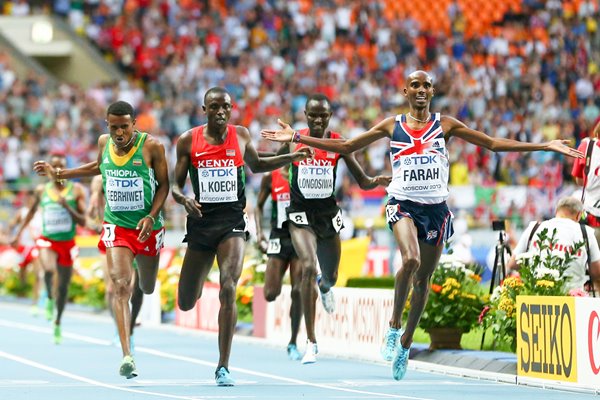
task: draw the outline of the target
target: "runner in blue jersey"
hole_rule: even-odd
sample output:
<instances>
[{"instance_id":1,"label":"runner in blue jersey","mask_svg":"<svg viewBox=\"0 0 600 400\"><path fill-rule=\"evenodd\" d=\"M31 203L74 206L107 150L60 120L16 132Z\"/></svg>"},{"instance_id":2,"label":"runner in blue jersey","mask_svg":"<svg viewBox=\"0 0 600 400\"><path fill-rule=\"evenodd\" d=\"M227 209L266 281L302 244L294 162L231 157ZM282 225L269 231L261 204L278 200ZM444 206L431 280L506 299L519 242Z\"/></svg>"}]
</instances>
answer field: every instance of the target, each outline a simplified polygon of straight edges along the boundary
<instances>
[{"instance_id":1,"label":"runner in blue jersey","mask_svg":"<svg viewBox=\"0 0 600 400\"><path fill-rule=\"evenodd\" d=\"M395 286L394 309L382 350L382 356L387 360L393 360L392 371L394 379L399 380L404 377L414 333L428 297L431 276L438 263L446 240L452 233L452 219L447 206L449 161L446 143L452 137L457 137L495 152L510 151L524 152L531 151L552 151L576 158L584 157L581 152L566 146L567 140L555 140L543 143L527 143L510 139L496 138L469 128L454 117L430 113L430 102L435 92L430 75L423 71L415 71L408 76L403 92L408 101L409 113L386 118L366 132L348 140L319 138L298 134L287 124L280 121L281 130L266 130L262 132L263 137L280 142L298 142L314 147L343 154L349 154L383 138L391 139L390 155L394 175L388 189L390 199L386 207L387 221L393 232L402 256L402 267L396 274ZM401 328L401 318L411 285L413 289L409 314L405 327Z\"/></svg>"}]
</instances>

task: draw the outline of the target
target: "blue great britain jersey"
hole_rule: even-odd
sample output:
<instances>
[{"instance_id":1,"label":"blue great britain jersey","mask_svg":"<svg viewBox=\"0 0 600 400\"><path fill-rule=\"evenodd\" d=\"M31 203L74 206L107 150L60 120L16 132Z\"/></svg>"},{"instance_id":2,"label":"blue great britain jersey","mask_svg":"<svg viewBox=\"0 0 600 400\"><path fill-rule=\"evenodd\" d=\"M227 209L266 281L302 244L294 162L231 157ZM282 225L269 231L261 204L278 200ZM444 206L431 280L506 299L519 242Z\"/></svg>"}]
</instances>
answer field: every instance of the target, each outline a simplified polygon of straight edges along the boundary
<instances>
[{"instance_id":1,"label":"blue great britain jersey","mask_svg":"<svg viewBox=\"0 0 600 400\"><path fill-rule=\"evenodd\" d=\"M389 195L399 200L410 200L414 202L426 204L436 204L444 202L448 197L449 159L440 119L442 115L435 113L425 127L419 130L412 129L408 126L405 114L397 115L391 142L391 149L390 154L393 173L391 183L387 189Z\"/></svg>"}]
</instances>

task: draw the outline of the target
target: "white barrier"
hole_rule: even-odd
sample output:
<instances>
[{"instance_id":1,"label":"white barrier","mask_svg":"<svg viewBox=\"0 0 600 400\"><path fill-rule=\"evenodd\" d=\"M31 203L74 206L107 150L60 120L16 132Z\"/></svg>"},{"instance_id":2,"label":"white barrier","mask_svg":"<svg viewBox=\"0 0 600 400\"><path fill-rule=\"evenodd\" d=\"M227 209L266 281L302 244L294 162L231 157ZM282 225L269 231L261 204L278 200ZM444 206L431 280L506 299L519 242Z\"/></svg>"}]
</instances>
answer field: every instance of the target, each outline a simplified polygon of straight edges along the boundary
<instances>
[{"instance_id":1,"label":"white barrier","mask_svg":"<svg viewBox=\"0 0 600 400\"><path fill-rule=\"evenodd\" d=\"M333 287L337 307L332 315L325 313L319 298L317 303L315 327L317 340L320 352L329 353L370 360L380 360L379 350L393 312L393 290L385 289L367 289L337 288ZM271 342L284 344L288 343L291 333L291 324L289 313L291 303L290 286L284 286L281 295L273 302L266 304L265 328L264 332L267 339ZM305 339L304 320L302 320L298 343Z\"/></svg>"}]
</instances>

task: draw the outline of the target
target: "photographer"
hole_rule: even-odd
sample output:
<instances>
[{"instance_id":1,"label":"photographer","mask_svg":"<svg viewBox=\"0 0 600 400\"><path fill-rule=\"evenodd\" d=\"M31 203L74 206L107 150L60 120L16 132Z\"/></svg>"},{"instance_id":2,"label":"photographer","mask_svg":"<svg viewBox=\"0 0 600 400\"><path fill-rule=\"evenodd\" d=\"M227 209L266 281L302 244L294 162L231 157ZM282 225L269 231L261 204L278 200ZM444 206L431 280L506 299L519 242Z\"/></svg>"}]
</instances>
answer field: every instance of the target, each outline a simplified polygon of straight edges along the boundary
<instances>
[{"instance_id":1,"label":"photographer","mask_svg":"<svg viewBox=\"0 0 600 400\"><path fill-rule=\"evenodd\" d=\"M521 236L507 267L509 271L515 271L519 268L516 262L516 256L526 252L534 246L540 232L547 228L549 236L556 228L556 237L557 243L555 248L560 249L568 248L579 242L586 240L587 235L587 243L565 271L565 275L571 278L566 285L568 290L585 288L588 278L586 270L589 265L589 277L596 291L600 288L600 250L592 228L588 226L579 224L583 208L581 201L573 197L563 197L557 204L555 217L540 223L535 221L531 223ZM562 250L554 250L560 252Z\"/></svg>"}]
</instances>

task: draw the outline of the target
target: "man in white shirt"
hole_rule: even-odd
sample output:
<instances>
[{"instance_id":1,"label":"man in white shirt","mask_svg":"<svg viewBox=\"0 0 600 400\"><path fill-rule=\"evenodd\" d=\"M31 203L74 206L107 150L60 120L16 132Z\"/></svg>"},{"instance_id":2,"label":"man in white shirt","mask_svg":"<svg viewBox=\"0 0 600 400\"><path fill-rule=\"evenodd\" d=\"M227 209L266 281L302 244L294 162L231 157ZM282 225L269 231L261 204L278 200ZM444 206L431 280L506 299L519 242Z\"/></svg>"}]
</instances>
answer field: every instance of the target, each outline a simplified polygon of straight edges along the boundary
<instances>
[{"instance_id":1,"label":"man in white shirt","mask_svg":"<svg viewBox=\"0 0 600 400\"><path fill-rule=\"evenodd\" d=\"M535 245L540 233L547 227L549 236L556 229L557 244L554 251L559 253L565 251L560 249L568 248L584 240L582 227L579 223L583 209L581 201L574 197L563 197L557 204L555 217L540 223L531 222L522 234L510 260L508 264L508 270L517 270L516 256L526 252ZM588 243L574 259L566 270L565 275L571 278L566 285L567 289L583 289L588 279L586 271L589 257L589 275L596 291L600 290L600 250L593 229L586 225L582 225L586 230Z\"/></svg>"}]
</instances>

